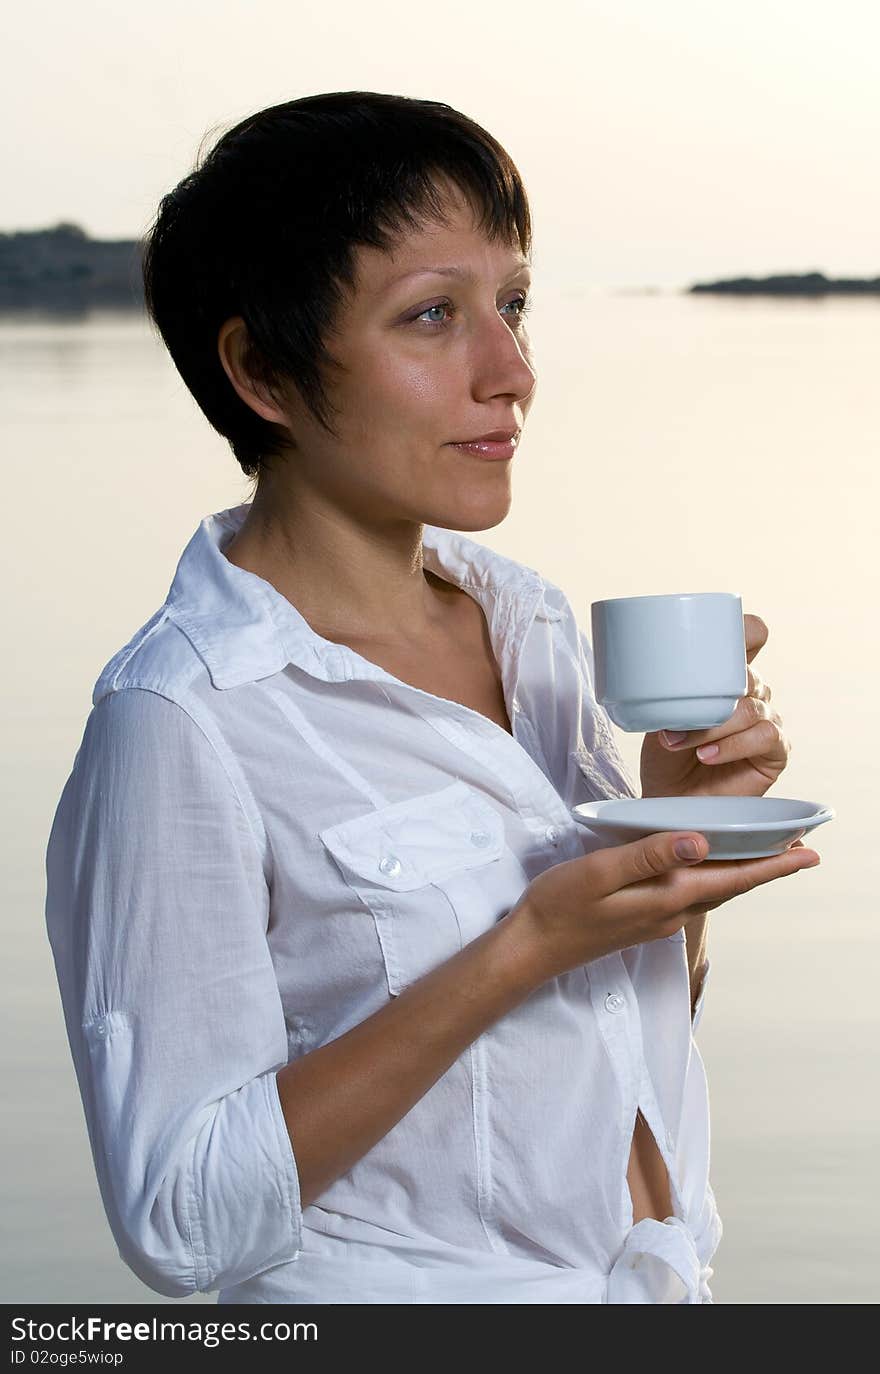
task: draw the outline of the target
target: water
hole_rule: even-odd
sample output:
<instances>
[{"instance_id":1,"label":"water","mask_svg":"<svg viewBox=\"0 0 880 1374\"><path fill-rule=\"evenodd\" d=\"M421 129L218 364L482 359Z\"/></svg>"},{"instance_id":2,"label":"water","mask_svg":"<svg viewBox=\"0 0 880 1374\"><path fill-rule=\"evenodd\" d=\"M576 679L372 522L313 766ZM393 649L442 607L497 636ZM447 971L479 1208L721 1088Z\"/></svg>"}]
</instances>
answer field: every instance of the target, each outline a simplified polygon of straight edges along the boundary
<instances>
[{"instance_id":1,"label":"water","mask_svg":"<svg viewBox=\"0 0 880 1374\"><path fill-rule=\"evenodd\" d=\"M878 675L876 537L880 459L880 391L876 383L880 305L871 300L761 301L540 289L530 323L541 380L515 466L514 505L504 525L476 537L532 566L566 589L588 627L590 600L619 595L697 590L733 590L771 629L757 662L794 746L789 767L771 794L831 803L838 819L813 833L821 868L767 885L722 907L710 917L711 983L698 1036L709 1074L712 1109L712 1178L725 1227L711 1286L718 1303L841 1303L877 1301L878 1202L872 1169L880 1142L876 1068L880 958L873 797L877 743L871 720ZM159 343L141 319L106 314L78 323L0 321L3 429L10 499L1 556L7 597L5 712L6 814L2 832L8 1024L0 1045L7 1107L2 1203L7 1226L0 1294L4 1302L164 1302L120 1261L101 1208L44 925L44 845L88 714L92 684L104 662L163 601L180 552L203 515L247 499L248 486L229 450L203 420ZM636 777L641 737L616 734Z\"/></svg>"}]
</instances>

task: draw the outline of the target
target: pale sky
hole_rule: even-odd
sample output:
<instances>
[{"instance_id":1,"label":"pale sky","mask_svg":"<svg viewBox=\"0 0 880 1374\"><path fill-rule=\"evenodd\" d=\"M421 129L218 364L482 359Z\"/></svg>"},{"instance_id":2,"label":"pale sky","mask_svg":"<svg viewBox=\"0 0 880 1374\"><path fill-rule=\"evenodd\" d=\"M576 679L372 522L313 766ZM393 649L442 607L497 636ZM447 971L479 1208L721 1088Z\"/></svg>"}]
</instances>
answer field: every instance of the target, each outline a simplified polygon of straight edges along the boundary
<instances>
[{"instance_id":1,"label":"pale sky","mask_svg":"<svg viewBox=\"0 0 880 1374\"><path fill-rule=\"evenodd\" d=\"M139 7L114 0L31 0L9 14L0 66L5 103L0 230L28 229L72 219L96 237L137 237L148 228L160 196L190 170L201 140L259 108L319 91L366 89L446 101L485 126L507 148L525 179L535 227L535 285L678 286L700 278L817 269L833 275L880 275L880 4L872 0L547 0L543 3L458 0L423 6L408 0L342 0L325 6L278 0L154 0Z\"/></svg>"}]
</instances>

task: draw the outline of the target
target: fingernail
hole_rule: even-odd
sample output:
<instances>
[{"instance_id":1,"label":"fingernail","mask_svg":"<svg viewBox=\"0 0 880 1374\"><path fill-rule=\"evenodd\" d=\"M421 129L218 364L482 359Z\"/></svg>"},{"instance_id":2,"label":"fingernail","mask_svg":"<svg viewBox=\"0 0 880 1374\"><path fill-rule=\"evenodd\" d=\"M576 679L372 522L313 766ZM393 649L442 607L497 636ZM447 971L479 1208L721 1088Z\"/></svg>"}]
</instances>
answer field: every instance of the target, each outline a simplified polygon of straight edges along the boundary
<instances>
[{"instance_id":1,"label":"fingernail","mask_svg":"<svg viewBox=\"0 0 880 1374\"><path fill-rule=\"evenodd\" d=\"M664 730L664 734L665 740L668 745L677 745L686 739L686 732L680 732Z\"/></svg>"},{"instance_id":2,"label":"fingernail","mask_svg":"<svg viewBox=\"0 0 880 1374\"><path fill-rule=\"evenodd\" d=\"M802 868L808 868L816 866L820 864L821 860L819 857L816 857L804 862L799 866Z\"/></svg>"},{"instance_id":3,"label":"fingernail","mask_svg":"<svg viewBox=\"0 0 880 1374\"><path fill-rule=\"evenodd\" d=\"M692 839L687 839L676 842L674 849L675 855L681 859L693 859L697 858L699 851L698 845Z\"/></svg>"},{"instance_id":4,"label":"fingernail","mask_svg":"<svg viewBox=\"0 0 880 1374\"><path fill-rule=\"evenodd\" d=\"M719 752L719 745L715 744L708 744L700 747L696 750L697 756L703 761L717 756Z\"/></svg>"}]
</instances>

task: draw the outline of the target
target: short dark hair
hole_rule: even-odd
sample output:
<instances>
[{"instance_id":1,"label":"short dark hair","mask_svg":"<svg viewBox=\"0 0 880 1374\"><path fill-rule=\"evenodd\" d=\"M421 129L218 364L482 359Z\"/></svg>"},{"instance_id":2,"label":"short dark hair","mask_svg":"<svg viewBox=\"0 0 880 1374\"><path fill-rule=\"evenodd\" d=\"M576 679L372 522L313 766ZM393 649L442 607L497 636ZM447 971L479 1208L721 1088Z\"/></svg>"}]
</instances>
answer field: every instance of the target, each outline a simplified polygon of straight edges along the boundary
<instances>
[{"instance_id":1,"label":"short dark hair","mask_svg":"<svg viewBox=\"0 0 880 1374\"><path fill-rule=\"evenodd\" d=\"M145 305L186 385L213 428L226 438L246 476L258 479L269 458L292 446L286 429L257 415L236 393L218 359L218 332L224 320L240 314L247 328L247 362L253 376L270 389L292 381L312 415L331 435L330 404L324 388L325 370L341 366L328 350L345 292L355 289L354 250L359 243L390 252L405 234L428 221L444 224L449 210L436 179L451 181L475 209L480 229L493 241L517 244L530 261L532 232L528 202L519 171L500 143L473 120L444 103L370 91L349 91L315 94L261 110L232 127L161 202L142 246Z\"/></svg>"}]
</instances>

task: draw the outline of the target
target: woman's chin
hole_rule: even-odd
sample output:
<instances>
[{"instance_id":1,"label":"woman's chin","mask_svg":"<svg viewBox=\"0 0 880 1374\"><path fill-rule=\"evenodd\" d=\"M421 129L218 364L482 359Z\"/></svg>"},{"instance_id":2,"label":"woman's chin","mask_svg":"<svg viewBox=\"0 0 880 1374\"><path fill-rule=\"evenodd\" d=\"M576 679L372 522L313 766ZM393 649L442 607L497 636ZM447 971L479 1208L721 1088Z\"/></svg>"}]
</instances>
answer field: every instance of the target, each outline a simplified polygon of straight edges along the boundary
<instances>
[{"instance_id":1,"label":"woman's chin","mask_svg":"<svg viewBox=\"0 0 880 1374\"><path fill-rule=\"evenodd\" d=\"M454 499L436 510L433 518L426 517L426 523L463 532L487 530L493 528L502 522L508 514L512 503L512 494L508 484L489 495L485 492L475 493L456 492Z\"/></svg>"}]
</instances>

